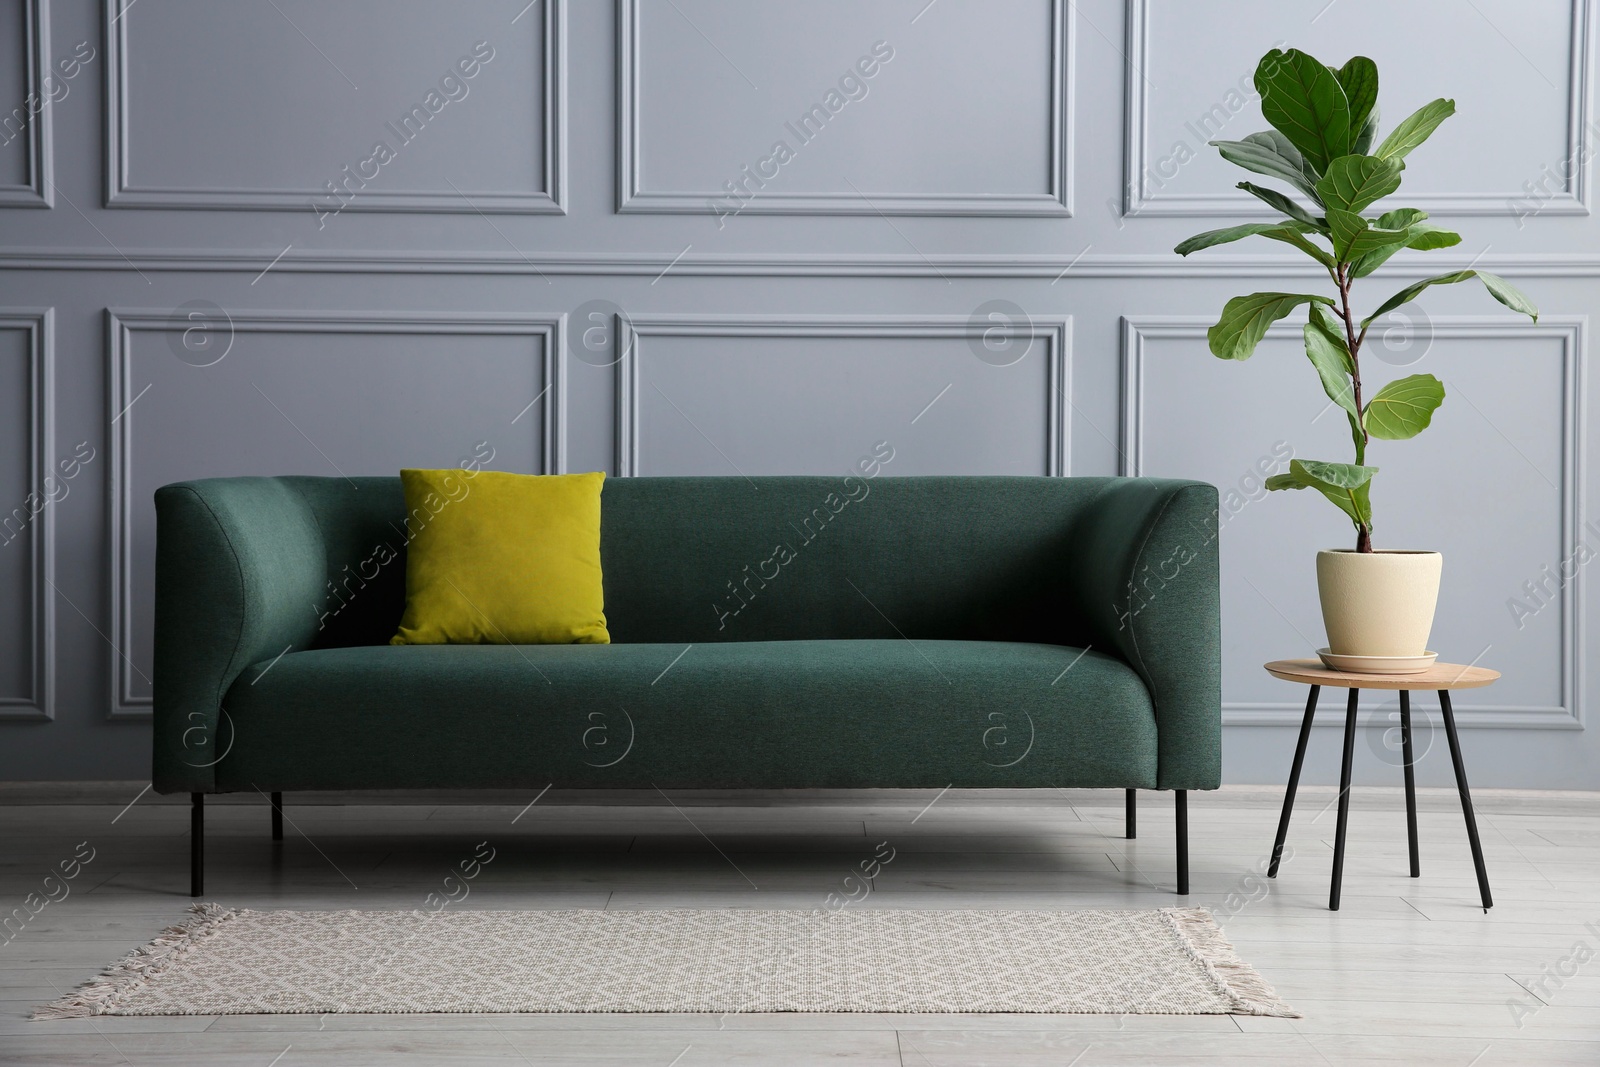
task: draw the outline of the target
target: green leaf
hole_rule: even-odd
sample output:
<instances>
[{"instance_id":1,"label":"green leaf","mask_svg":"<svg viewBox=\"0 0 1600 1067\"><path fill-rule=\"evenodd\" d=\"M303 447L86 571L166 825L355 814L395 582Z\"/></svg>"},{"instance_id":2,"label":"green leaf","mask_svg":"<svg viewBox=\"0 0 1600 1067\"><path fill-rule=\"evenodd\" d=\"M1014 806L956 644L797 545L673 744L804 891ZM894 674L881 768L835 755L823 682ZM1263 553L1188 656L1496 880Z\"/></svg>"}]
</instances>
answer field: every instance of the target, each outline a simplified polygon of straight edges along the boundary
<instances>
[{"instance_id":1,"label":"green leaf","mask_svg":"<svg viewBox=\"0 0 1600 1067\"><path fill-rule=\"evenodd\" d=\"M1366 527L1370 529L1372 525L1372 509L1370 499L1370 481L1337 497L1324 492L1325 496L1349 516L1357 528Z\"/></svg>"},{"instance_id":2,"label":"green leaf","mask_svg":"<svg viewBox=\"0 0 1600 1067\"><path fill-rule=\"evenodd\" d=\"M1202 249L1236 241L1249 236L1264 234L1277 228L1283 224L1274 222L1245 224L1203 232L1189 238L1174 247L1174 253L1185 256Z\"/></svg>"},{"instance_id":3,"label":"green leaf","mask_svg":"<svg viewBox=\"0 0 1600 1067\"><path fill-rule=\"evenodd\" d=\"M1369 124L1375 129L1375 122L1372 118L1377 104L1379 82L1377 66L1372 59L1362 56L1355 56L1334 73L1347 98L1350 114L1350 130L1364 133ZM1355 153L1365 154L1365 148L1352 148Z\"/></svg>"},{"instance_id":4,"label":"green leaf","mask_svg":"<svg viewBox=\"0 0 1600 1067\"><path fill-rule=\"evenodd\" d=\"M1318 374L1328 397L1351 415L1358 416L1352 385L1353 364L1345 339L1340 335L1337 325L1320 306L1313 304L1309 310L1308 321L1303 330L1306 353Z\"/></svg>"},{"instance_id":5,"label":"green leaf","mask_svg":"<svg viewBox=\"0 0 1600 1067\"><path fill-rule=\"evenodd\" d=\"M1336 255L1340 261L1351 261L1358 257L1350 256L1350 246L1360 235L1366 232L1370 225L1369 221L1362 216L1333 209L1328 216L1331 237Z\"/></svg>"},{"instance_id":6,"label":"green leaf","mask_svg":"<svg viewBox=\"0 0 1600 1067\"><path fill-rule=\"evenodd\" d=\"M1361 278L1370 274L1405 245L1391 245L1372 252L1367 253L1351 261L1351 269L1350 274L1352 278Z\"/></svg>"},{"instance_id":7,"label":"green leaf","mask_svg":"<svg viewBox=\"0 0 1600 1067\"><path fill-rule=\"evenodd\" d=\"M1412 300L1428 287L1438 284L1453 284L1476 277L1480 279L1493 297L1512 310L1525 314L1537 322L1538 309L1522 292L1499 276L1480 270L1468 269L1437 276L1411 285L1393 295L1372 314L1362 321L1363 330L1374 320Z\"/></svg>"},{"instance_id":8,"label":"green leaf","mask_svg":"<svg viewBox=\"0 0 1600 1067\"><path fill-rule=\"evenodd\" d=\"M1460 234L1428 224L1410 227L1412 236L1404 247L1416 250L1430 250L1458 245L1462 239Z\"/></svg>"},{"instance_id":9,"label":"green leaf","mask_svg":"<svg viewBox=\"0 0 1600 1067\"><path fill-rule=\"evenodd\" d=\"M1265 484L1268 490L1315 488L1348 515L1357 526L1371 526L1370 481L1379 468L1305 460L1291 460L1289 473L1270 477Z\"/></svg>"},{"instance_id":10,"label":"green leaf","mask_svg":"<svg viewBox=\"0 0 1600 1067\"><path fill-rule=\"evenodd\" d=\"M1260 94L1263 114L1272 126L1284 134L1320 174L1332 160L1349 153L1353 136L1350 105L1335 73L1313 57L1296 49L1285 51L1274 49L1262 58L1255 74L1255 85Z\"/></svg>"},{"instance_id":11,"label":"green leaf","mask_svg":"<svg viewBox=\"0 0 1600 1067\"><path fill-rule=\"evenodd\" d=\"M1326 232L1325 220L1321 220L1289 197L1275 190L1261 187L1247 181L1241 181L1235 186L1250 193L1292 219L1320 232Z\"/></svg>"},{"instance_id":12,"label":"green leaf","mask_svg":"<svg viewBox=\"0 0 1600 1067\"><path fill-rule=\"evenodd\" d=\"M1426 212L1412 208L1399 208L1386 213L1377 220L1379 228L1394 229L1409 228L1411 236L1404 245L1391 245L1360 257L1352 265L1352 278L1365 277L1402 248L1425 250L1453 246L1462 240L1459 235L1424 222L1428 216Z\"/></svg>"},{"instance_id":13,"label":"green leaf","mask_svg":"<svg viewBox=\"0 0 1600 1067\"><path fill-rule=\"evenodd\" d=\"M1377 226L1388 229L1399 229L1414 226L1425 221L1429 216L1427 212L1414 208L1396 208L1382 214L1376 221Z\"/></svg>"},{"instance_id":14,"label":"green leaf","mask_svg":"<svg viewBox=\"0 0 1600 1067\"><path fill-rule=\"evenodd\" d=\"M1204 232L1187 239L1175 247L1174 252L1185 256L1199 250L1257 235L1291 244L1330 269L1336 265L1327 252L1307 239L1302 232L1311 228L1292 222L1246 224Z\"/></svg>"},{"instance_id":15,"label":"green leaf","mask_svg":"<svg viewBox=\"0 0 1600 1067\"><path fill-rule=\"evenodd\" d=\"M1261 131L1238 141L1219 140L1208 142L1218 149L1223 158L1252 172L1282 179L1290 183L1320 204L1315 188L1320 173L1309 167L1299 150L1283 135L1276 131Z\"/></svg>"},{"instance_id":16,"label":"green leaf","mask_svg":"<svg viewBox=\"0 0 1600 1067\"><path fill-rule=\"evenodd\" d=\"M1332 306L1332 300L1321 295L1276 293L1268 292L1236 297L1228 301L1218 322L1207 332L1211 352L1220 358L1242 360L1250 357L1272 323L1286 316L1301 304L1316 303Z\"/></svg>"},{"instance_id":17,"label":"green leaf","mask_svg":"<svg viewBox=\"0 0 1600 1067\"><path fill-rule=\"evenodd\" d=\"M1336 264L1332 256L1319 246L1310 241L1306 235L1312 228L1298 222L1286 222L1262 232L1261 236L1293 245L1330 270L1335 268Z\"/></svg>"},{"instance_id":18,"label":"green leaf","mask_svg":"<svg viewBox=\"0 0 1600 1067\"><path fill-rule=\"evenodd\" d=\"M1373 437L1388 440L1402 440L1414 437L1429 425L1433 412L1442 404L1445 394L1443 383L1432 374L1418 374L1387 383L1367 404L1365 415L1368 433Z\"/></svg>"},{"instance_id":19,"label":"green leaf","mask_svg":"<svg viewBox=\"0 0 1600 1067\"><path fill-rule=\"evenodd\" d=\"M1364 155L1345 155L1331 162L1323 178L1316 185L1323 204L1329 208L1358 213L1379 199L1396 191L1400 187L1403 164L1397 160L1386 160Z\"/></svg>"},{"instance_id":20,"label":"green leaf","mask_svg":"<svg viewBox=\"0 0 1600 1067\"><path fill-rule=\"evenodd\" d=\"M1366 122L1353 140L1351 154L1370 154L1379 127L1380 117L1379 108L1375 104Z\"/></svg>"},{"instance_id":21,"label":"green leaf","mask_svg":"<svg viewBox=\"0 0 1600 1067\"><path fill-rule=\"evenodd\" d=\"M1411 235L1409 229L1394 230L1373 226L1370 221L1355 213L1329 208L1328 216L1335 252L1341 262L1352 262L1371 253L1393 246L1397 248L1404 245Z\"/></svg>"},{"instance_id":22,"label":"green leaf","mask_svg":"<svg viewBox=\"0 0 1600 1067\"><path fill-rule=\"evenodd\" d=\"M1175 253L1185 256L1202 249L1236 241L1251 236L1259 235L1293 245L1330 269L1336 265L1328 253L1307 239L1303 232L1312 228L1296 222L1245 224L1204 232L1187 239L1174 248Z\"/></svg>"},{"instance_id":23,"label":"green leaf","mask_svg":"<svg viewBox=\"0 0 1600 1067\"><path fill-rule=\"evenodd\" d=\"M1478 269L1475 273L1495 299L1512 310L1527 315L1536 323L1538 316L1538 309L1525 294L1501 277Z\"/></svg>"},{"instance_id":24,"label":"green leaf","mask_svg":"<svg viewBox=\"0 0 1600 1067\"><path fill-rule=\"evenodd\" d=\"M1455 104L1453 100L1440 98L1426 104L1396 126L1380 145L1374 154L1382 159L1402 158L1425 141L1444 120L1455 113Z\"/></svg>"},{"instance_id":25,"label":"green leaf","mask_svg":"<svg viewBox=\"0 0 1600 1067\"><path fill-rule=\"evenodd\" d=\"M1374 474L1378 473L1378 468L1357 465L1308 460L1292 460L1291 465L1291 473L1298 464L1303 474L1314 480L1335 488L1357 488L1369 482Z\"/></svg>"},{"instance_id":26,"label":"green leaf","mask_svg":"<svg viewBox=\"0 0 1600 1067\"><path fill-rule=\"evenodd\" d=\"M1352 377L1354 365L1349 353L1346 341L1338 326L1320 306L1313 304L1309 310L1308 322L1303 331L1306 353L1317 372L1328 397L1344 411L1349 422L1358 462L1363 460L1366 442L1354 396Z\"/></svg>"}]
</instances>

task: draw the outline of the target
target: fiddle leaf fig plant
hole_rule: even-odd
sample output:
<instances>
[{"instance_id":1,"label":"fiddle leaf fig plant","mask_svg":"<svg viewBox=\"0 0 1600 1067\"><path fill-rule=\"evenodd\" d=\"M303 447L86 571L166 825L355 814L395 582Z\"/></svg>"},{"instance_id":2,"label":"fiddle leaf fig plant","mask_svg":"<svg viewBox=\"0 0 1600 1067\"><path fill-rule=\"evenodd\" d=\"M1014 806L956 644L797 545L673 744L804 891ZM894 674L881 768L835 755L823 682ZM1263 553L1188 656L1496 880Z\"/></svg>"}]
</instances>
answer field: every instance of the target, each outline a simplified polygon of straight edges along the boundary
<instances>
[{"instance_id":1,"label":"fiddle leaf fig plant","mask_svg":"<svg viewBox=\"0 0 1600 1067\"><path fill-rule=\"evenodd\" d=\"M1537 307L1509 282L1485 271L1468 269L1435 276L1401 289L1361 319L1351 303L1353 286L1402 249L1431 250L1459 244L1460 235L1429 223L1426 211L1398 207L1372 216L1374 205L1400 189L1406 156L1456 111L1453 100L1435 99L1404 119L1374 148L1379 126L1377 65L1358 55L1336 69L1302 51L1274 49L1262 58L1254 77L1264 116L1273 128L1235 141L1210 141L1228 162L1288 185L1287 192L1241 180L1237 185L1283 216L1278 221L1239 225L1197 234L1174 248L1181 256L1255 235L1291 245L1321 265L1333 282L1334 294L1259 292L1230 299L1208 334L1210 351L1220 359L1248 360L1273 323L1307 307L1303 347L1330 401L1346 413L1354 452L1352 463L1293 460L1289 472L1267 479L1267 490L1315 489L1347 515L1356 529L1357 551L1372 552L1371 483L1378 470L1365 461L1370 440L1406 440L1425 430L1446 396L1443 383L1432 374L1417 374L1391 382L1365 397L1359 356L1372 322L1417 297L1430 286L1478 279L1498 302L1537 321Z\"/></svg>"}]
</instances>

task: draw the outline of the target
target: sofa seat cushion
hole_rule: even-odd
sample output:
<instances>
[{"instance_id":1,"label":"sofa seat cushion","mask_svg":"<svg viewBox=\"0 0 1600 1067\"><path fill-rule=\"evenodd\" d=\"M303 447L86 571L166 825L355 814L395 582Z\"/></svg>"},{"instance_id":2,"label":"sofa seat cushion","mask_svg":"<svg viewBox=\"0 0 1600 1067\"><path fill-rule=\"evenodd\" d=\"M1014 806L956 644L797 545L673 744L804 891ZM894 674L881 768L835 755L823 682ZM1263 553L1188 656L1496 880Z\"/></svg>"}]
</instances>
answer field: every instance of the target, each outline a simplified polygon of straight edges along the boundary
<instances>
[{"instance_id":1,"label":"sofa seat cushion","mask_svg":"<svg viewBox=\"0 0 1600 1067\"><path fill-rule=\"evenodd\" d=\"M899 639L596 645L363 646L294 652L247 668L227 694L222 732L237 736L215 771L220 790L513 787L714 788L1018 787L1153 787L1157 779L1157 729L1149 692L1131 668L1114 656L1062 645L977 641L911 641Z\"/></svg>"}]
</instances>

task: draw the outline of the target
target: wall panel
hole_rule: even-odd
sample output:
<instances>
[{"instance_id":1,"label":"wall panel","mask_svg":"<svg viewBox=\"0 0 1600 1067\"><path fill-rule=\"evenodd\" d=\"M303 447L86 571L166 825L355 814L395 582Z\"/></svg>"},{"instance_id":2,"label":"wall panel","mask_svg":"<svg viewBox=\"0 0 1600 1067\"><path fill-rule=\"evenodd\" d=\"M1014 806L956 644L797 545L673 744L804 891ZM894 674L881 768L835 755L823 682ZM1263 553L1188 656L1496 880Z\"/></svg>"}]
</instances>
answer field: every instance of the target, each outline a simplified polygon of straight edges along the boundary
<instances>
[{"instance_id":1,"label":"wall panel","mask_svg":"<svg viewBox=\"0 0 1600 1067\"><path fill-rule=\"evenodd\" d=\"M1583 444L1587 439L1582 377L1585 320L1547 316L1535 327L1497 316L1434 318L1402 348L1386 349L1376 333L1365 362L1366 395L1407 374L1434 373L1445 382L1446 400L1427 431L1409 442L1370 441L1367 462L1380 468L1373 490L1376 547L1442 551L1446 568L1432 642L1459 660L1480 659L1506 675L1495 687L1462 693L1456 703L1463 725L1575 729L1583 725L1583 568L1575 566L1536 596L1527 590L1578 557L1580 543L1600 547L1600 536L1583 526ZM1243 366L1217 361L1206 348L1207 318L1139 317L1124 322L1124 454L1130 475L1199 477L1220 486L1225 612L1225 723L1293 725L1302 717L1301 696L1262 672L1263 660L1305 655L1323 636L1315 592L1314 547L1351 547L1350 522L1313 491L1267 494L1262 478L1288 469L1288 458L1351 461L1346 420L1317 389L1296 327L1275 326L1253 360ZM1495 513L1509 520L1487 525L1482 493L1492 485ZM1217 395L1221 407L1195 407L1195 397ZM1504 388L1508 372L1516 374L1517 389Z\"/></svg>"},{"instance_id":2,"label":"wall panel","mask_svg":"<svg viewBox=\"0 0 1600 1067\"><path fill-rule=\"evenodd\" d=\"M198 0L169 0L124 11L122 0L106 0L107 202L120 207L302 211L335 216L343 211L561 213L564 169L564 0L544 0L513 25L498 19L502 6L474 0L446 5L395 5L370 1L333 5L293 0L241 7Z\"/></svg>"},{"instance_id":3,"label":"wall panel","mask_svg":"<svg viewBox=\"0 0 1600 1067\"><path fill-rule=\"evenodd\" d=\"M50 9L48 0L0 0L0 77L0 208L22 207L49 208L54 204L51 140L53 83L45 80L51 74Z\"/></svg>"},{"instance_id":4,"label":"wall panel","mask_svg":"<svg viewBox=\"0 0 1600 1067\"><path fill-rule=\"evenodd\" d=\"M1336 64L1357 53L1389 57L1371 41L1374 26L1393 39L1434 44L1406 50L1403 62L1380 62L1380 98L1386 105L1380 137L1413 110L1442 95L1457 100L1458 110L1410 161L1402 202L1440 215L1588 214L1589 206L1592 0L1529 4L1513 0L1473 0L1440 36L1441 10L1431 4L1344 0L1314 21L1315 40L1306 40L1304 12L1271 0L1236 0L1225 9L1166 0L1129 0L1125 199L1129 214L1186 216L1271 215L1269 208L1233 186L1241 175L1206 145L1213 139L1237 140L1266 127L1253 100L1253 75L1260 56L1271 47L1295 45ZM1251 27L1247 33L1222 33L1223 24Z\"/></svg>"},{"instance_id":5,"label":"wall panel","mask_svg":"<svg viewBox=\"0 0 1600 1067\"><path fill-rule=\"evenodd\" d=\"M47 720L53 717L55 623L53 578L55 512L76 492L80 497L93 491L88 478L63 479L55 468L53 440L53 347L52 314L48 311L0 308L0 503L0 603L0 719Z\"/></svg>"},{"instance_id":6,"label":"wall panel","mask_svg":"<svg viewBox=\"0 0 1600 1067\"><path fill-rule=\"evenodd\" d=\"M1071 214L1072 5L1064 0L1030 0L947 11L925 22L902 5L862 5L840 0L771 9L761 21L737 17L743 7L725 0L618 0L619 208L626 212L738 214L1063 215Z\"/></svg>"},{"instance_id":7,"label":"wall panel","mask_svg":"<svg viewBox=\"0 0 1600 1067\"><path fill-rule=\"evenodd\" d=\"M1068 471L1071 319L1035 320L988 350L976 347L968 320L946 317L869 319L698 317L634 318L620 333L623 354L618 363L618 471L625 475L721 474L739 476L844 472L879 439L896 446L895 475L946 473L1059 475Z\"/></svg>"},{"instance_id":8,"label":"wall panel","mask_svg":"<svg viewBox=\"0 0 1600 1067\"><path fill-rule=\"evenodd\" d=\"M154 489L171 482L213 476L295 474L343 477L395 474L400 467L450 468L492 449L485 467L528 473L561 472L562 316L267 313L190 315L130 309L108 311L110 359L112 608L112 715L149 714L154 576Z\"/></svg>"}]
</instances>

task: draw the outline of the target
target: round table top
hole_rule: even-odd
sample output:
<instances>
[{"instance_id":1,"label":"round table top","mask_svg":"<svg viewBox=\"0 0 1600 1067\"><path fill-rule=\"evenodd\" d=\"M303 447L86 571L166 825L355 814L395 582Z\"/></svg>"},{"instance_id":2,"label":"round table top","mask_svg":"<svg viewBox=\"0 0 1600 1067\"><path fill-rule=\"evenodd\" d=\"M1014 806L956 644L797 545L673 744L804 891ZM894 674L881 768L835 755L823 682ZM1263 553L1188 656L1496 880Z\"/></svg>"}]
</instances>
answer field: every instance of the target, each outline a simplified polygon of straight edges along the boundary
<instances>
[{"instance_id":1,"label":"round table top","mask_svg":"<svg viewBox=\"0 0 1600 1067\"><path fill-rule=\"evenodd\" d=\"M1391 690L1447 690L1477 688L1489 685L1500 677L1500 672L1491 669L1468 665L1436 663L1426 671L1412 674L1373 674L1331 670L1318 659L1293 659L1267 662L1264 667L1273 676L1287 681L1340 688Z\"/></svg>"}]
</instances>

